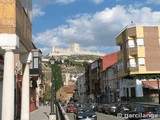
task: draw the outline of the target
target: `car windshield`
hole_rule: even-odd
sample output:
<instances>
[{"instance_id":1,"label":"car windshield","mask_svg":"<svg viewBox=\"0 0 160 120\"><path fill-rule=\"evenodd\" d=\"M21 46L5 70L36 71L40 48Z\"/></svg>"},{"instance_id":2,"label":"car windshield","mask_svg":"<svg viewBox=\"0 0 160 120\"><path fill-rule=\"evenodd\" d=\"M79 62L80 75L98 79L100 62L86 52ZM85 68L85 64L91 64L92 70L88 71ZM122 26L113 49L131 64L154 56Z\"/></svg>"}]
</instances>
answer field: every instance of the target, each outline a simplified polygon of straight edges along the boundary
<instances>
[{"instance_id":1,"label":"car windshield","mask_svg":"<svg viewBox=\"0 0 160 120\"><path fill-rule=\"evenodd\" d=\"M130 108L130 105L128 104L121 104L120 107L123 108Z\"/></svg>"},{"instance_id":2,"label":"car windshield","mask_svg":"<svg viewBox=\"0 0 160 120\"><path fill-rule=\"evenodd\" d=\"M68 107L74 107L74 104L69 104Z\"/></svg>"},{"instance_id":3,"label":"car windshield","mask_svg":"<svg viewBox=\"0 0 160 120\"><path fill-rule=\"evenodd\" d=\"M85 111L83 112L88 113L93 112L93 110L88 108L83 110Z\"/></svg>"},{"instance_id":4,"label":"car windshield","mask_svg":"<svg viewBox=\"0 0 160 120\"><path fill-rule=\"evenodd\" d=\"M84 113L84 111L82 110L78 110L77 113Z\"/></svg>"}]
</instances>

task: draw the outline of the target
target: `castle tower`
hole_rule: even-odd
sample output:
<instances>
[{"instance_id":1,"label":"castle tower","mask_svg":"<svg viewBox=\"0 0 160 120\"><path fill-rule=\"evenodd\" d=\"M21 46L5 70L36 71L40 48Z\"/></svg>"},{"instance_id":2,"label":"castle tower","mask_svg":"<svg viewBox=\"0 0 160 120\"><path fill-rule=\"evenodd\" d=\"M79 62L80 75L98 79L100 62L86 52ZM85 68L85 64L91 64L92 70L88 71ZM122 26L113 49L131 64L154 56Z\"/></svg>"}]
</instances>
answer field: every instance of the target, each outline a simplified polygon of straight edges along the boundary
<instances>
[{"instance_id":1,"label":"castle tower","mask_svg":"<svg viewBox=\"0 0 160 120\"><path fill-rule=\"evenodd\" d=\"M80 48L79 44L75 43L72 43L70 46L70 51L77 52L81 51L80 50Z\"/></svg>"},{"instance_id":2,"label":"castle tower","mask_svg":"<svg viewBox=\"0 0 160 120\"><path fill-rule=\"evenodd\" d=\"M53 54L55 51L55 47L53 45L52 50Z\"/></svg>"}]
</instances>

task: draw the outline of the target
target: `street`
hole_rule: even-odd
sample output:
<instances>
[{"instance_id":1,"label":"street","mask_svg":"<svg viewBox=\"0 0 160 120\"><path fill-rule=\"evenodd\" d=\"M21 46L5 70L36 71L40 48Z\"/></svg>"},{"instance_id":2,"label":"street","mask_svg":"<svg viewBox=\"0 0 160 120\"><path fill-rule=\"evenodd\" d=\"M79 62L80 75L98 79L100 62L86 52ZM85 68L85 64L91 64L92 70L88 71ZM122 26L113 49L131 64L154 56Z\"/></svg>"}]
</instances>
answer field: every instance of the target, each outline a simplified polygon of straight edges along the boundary
<instances>
[{"instance_id":1,"label":"street","mask_svg":"<svg viewBox=\"0 0 160 120\"><path fill-rule=\"evenodd\" d=\"M30 113L30 120L49 120L50 108L50 106L42 106L40 107L36 110ZM127 119L123 117L124 118L120 118L113 115L110 115L102 113L96 112L97 118L97 120L127 120ZM67 113L67 115L69 119L70 120L74 120L74 113ZM160 118L154 118L154 120L160 120ZM58 117L58 120L59 120L60 117ZM65 111L65 106L64 109Z\"/></svg>"},{"instance_id":2,"label":"street","mask_svg":"<svg viewBox=\"0 0 160 120\"><path fill-rule=\"evenodd\" d=\"M117 117L113 115L109 115L102 113L100 113L96 112L97 116L97 120L127 120L127 118L123 118L125 117L121 118ZM67 113L68 116L70 120L74 120L74 113ZM155 118L153 119L144 119L147 120L160 120L160 118Z\"/></svg>"},{"instance_id":3,"label":"street","mask_svg":"<svg viewBox=\"0 0 160 120\"><path fill-rule=\"evenodd\" d=\"M105 114L96 112L97 116L97 120L126 120L123 118L117 118L116 116L110 115ZM68 116L70 120L74 120L74 113L67 113Z\"/></svg>"},{"instance_id":4,"label":"street","mask_svg":"<svg viewBox=\"0 0 160 120\"><path fill-rule=\"evenodd\" d=\"M43 106L39 108L38 109L30 113L30 120L48 120L49 119L50 107L51 106ZM96 112L98 119L96 120L124 120L124 118L118 118L112 115L109 115L101 113ZM67 114L69 118L69 120L74 120L74 113L67 113Z\"/></svg>"}]
</instances>

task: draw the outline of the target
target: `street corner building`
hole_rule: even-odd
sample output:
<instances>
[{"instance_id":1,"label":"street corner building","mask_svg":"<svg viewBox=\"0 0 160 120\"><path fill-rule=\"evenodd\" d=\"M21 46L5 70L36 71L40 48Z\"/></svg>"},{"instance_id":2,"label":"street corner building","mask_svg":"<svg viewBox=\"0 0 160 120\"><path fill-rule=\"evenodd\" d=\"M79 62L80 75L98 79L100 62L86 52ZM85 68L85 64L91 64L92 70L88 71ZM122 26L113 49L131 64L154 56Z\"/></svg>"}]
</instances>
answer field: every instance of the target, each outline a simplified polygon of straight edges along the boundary
<instances>
[{"instance_id":1,"label":"street corner building","mask_svg":"<svg viewBox=\"0 0 160 120\"><path fill-rule=\"evenodd\" d=\"M32 92L38 87L32 86L34 85L30 86L31 77L33 84L36 80L36 82L40 79L40 75L42 77L40 70L39 72L40 67L37 60L40 60L38 55L42 53L39 49L39 54L34 55L36 47L33 43L32 40L32 0L0 0L0 119L3 120L13 120L17 118L21 118L21 120L24 120L29 119L30 105L30 94L32 94L31 97L36 96L31 100L35 102L37 96L33 95L37 93ZM35 61L33 65L32 60L36 60ZM35 74L35 71L39 71L37 72Z\"/></svg>"},{"instance_id":2,"label":"street corner building","mask_svg":"<svg viewBox=\"0 0 160 120\"><path fill-rule=\"evenodd\" d=\"M101 57L90 64L88 66L85 73L85 77L80 79L85 82L84 87L85 85L85 94L86 94L85 98L88 102L99 103L111 103L119 101L126 101L149 102L153 102L157 103L159 98L159 94L160 64L159 60L160 60L160 24L132 24L124 28L116 37L116 44L121 49L118 51ZM79 83L83 85L83 82ZM83 100L85 99L81 97Z\"/></svg>"}]
</instances>

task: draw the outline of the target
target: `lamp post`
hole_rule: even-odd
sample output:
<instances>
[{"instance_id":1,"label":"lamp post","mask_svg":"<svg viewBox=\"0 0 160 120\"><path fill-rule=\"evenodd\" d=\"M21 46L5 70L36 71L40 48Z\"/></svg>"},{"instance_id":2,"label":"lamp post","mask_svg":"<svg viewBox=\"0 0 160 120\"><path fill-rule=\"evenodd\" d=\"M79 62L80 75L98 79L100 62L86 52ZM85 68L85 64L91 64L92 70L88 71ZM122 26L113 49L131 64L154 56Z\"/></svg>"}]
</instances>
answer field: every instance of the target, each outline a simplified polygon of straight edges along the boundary
<instances>
[{"instance_id":1,"label":"lamp post","mask_svg":"<svg viewBox=\"0 0 160 120\"><path fill-rule=\"evenodd\" d=\"M54 97L55 91L55 84L53 78L53 66L55 62L55 59L53 57L50 59L51 67L51 80L52 84L51 89L51 109L49 117L49 120L56 120L56 115L54 111L54 101L55 97L54 99L55 95Z\"/></svg>"}]
</instances>

